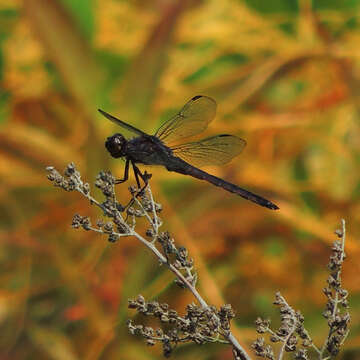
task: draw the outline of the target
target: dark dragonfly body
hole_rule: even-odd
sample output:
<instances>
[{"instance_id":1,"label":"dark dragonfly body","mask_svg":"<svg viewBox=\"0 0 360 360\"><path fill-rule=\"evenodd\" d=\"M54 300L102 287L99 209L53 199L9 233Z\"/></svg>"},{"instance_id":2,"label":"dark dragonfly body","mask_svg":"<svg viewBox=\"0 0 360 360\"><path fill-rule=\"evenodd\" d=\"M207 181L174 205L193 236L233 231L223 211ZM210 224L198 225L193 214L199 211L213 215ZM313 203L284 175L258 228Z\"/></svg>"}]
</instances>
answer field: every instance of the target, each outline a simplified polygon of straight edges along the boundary
<instances>
[{"instance_id":1,"label":"dark dragonfly body","mask_svg":"<svg viewBox=\"0 0 360 360\"><path fill-rule=\"evenodd\" d=\"M216 105L214 100L205 96L194 96L175 117L164 123L154 135L149 135L101 110L99 110L105 117L137 135L134 139L127 140L122 134L117 133L107 138L105 145L112 157L126 159L124 178L116 181L120 183L128 179L129 164L132 165L137 183L140 188L139 176L146 184L150 176L145 171L144 175L135 164L154 165L164 166L167 170L194 177L198 179L207 181L228 191L238 195L257 204L273 210L278 209L277 205L262 197L243 189L236 185L201 170L196 166L208 165L220 165L228 162L242 151L246 144L245 140L231 135L220 135L193 142L175 146L168 146L164 143L173 142L202 132L215 115Z\"/></svg>"},{"instance_id":2,"label":"dark dragonfly body","mask_svg":"<svg viewBox=\"0 0 360 360\"><path fill-rule=\"evenodd\" d=\"M241 188L238 186L206 172L193 166L178 158L173 158L175 159L171 166L166 166L167 170L177 172L185 175L189 175L201 180L205 180L216 186L221 187L225 190L238 195L244 198L260 205L274 210L278 209L278 206L266 199L251 192Z\"/></svg>"}]
</instances>

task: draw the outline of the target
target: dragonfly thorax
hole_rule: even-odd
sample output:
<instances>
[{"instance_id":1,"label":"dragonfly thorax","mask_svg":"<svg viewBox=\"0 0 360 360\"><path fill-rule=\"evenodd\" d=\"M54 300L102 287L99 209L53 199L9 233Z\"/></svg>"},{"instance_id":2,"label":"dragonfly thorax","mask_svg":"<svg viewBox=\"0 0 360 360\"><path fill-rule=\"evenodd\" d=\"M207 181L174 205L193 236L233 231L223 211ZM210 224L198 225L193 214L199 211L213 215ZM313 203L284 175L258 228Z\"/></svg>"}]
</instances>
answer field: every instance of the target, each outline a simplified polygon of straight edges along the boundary
<instances>
[{"instance_id":1,"label":"dragonfly thorax","mask_svg":"<svg viewBox=\"0 0 360 360\"><path fill-rule=\"evenodd\" d=\"M108 150L112 157L117 158L125 156L125 148L127 141L121 134L117 133L107 138L105 145L106 149Z\"/></svg>"}]
</instances>

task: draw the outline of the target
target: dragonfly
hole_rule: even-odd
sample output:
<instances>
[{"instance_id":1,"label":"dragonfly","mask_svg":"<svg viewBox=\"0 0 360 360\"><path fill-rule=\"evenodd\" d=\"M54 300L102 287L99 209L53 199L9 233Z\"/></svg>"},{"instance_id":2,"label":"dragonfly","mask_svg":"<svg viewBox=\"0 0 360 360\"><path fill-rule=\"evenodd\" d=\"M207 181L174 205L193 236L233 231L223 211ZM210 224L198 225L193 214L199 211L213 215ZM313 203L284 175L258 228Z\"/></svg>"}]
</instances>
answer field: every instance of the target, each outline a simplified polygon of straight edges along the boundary
<instances>
[{"instance_id":1,"label":"dragonfly","mask_svg":"<svg viewBox=\"0 0 360 360\"><path fill-rule=\"evenodd\" d=\"M222 134L206 138L199 141L185 142L188 138L202 133L215 117L217 104L215 100L210 97L202 95L197 95L187 102L177 114L162 124L154 135L150 135L100 109L97 110L109 120L136 136L127 140L120 132L106 138L105 147L113 158L123 158L125 162L124 178L116 180L116 184L122 183L128 180L130 164L132 166L137 184L140 190L140 178L144 183L144 189L152 175L148 173L139 171L138 164L163 166L169 171L191 176L198 179L203 180L261 206L274 210L279 209L274 203L262 197L244 189L223 179L210 174L200 169L200 167L211 165L222 165L228 163L236 156L240 154L246 145L246 140L233 135Z\"/></svg>"}]
</instances>

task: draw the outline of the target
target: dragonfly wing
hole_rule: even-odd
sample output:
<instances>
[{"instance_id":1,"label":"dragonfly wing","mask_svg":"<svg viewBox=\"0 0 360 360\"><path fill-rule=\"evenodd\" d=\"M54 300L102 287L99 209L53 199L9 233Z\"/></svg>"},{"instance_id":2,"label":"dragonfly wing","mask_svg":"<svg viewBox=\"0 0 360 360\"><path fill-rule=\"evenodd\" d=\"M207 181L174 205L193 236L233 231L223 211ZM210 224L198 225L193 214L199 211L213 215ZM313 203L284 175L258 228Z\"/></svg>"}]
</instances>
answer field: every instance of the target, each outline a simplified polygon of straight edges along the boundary
<instances>
[{"instance_id":1,"label":"dragonfly wing","mask_svg":"<svg viewBox=\"0 0 360 360\"><path fill-rule=\"evenodd\" d=\"M174 155L195 166L200 167L208 165L222 165L229 162L236 156L240 154L246 145L246 141L245 140L235 136L223 134L207 138L196 142L192 142L173 147L171 148Z\"/></svg>"},{"instance_id":2,"label":"dragonfly wing","mask_svg":"<svg viewBox=\"0 0 360 360\"><path fill-rule=\"evenodd\" d=\"M99 112L108 119L114 123L131 132L136 134L137 135L146 135L144 132L136 128L131 125L126 123L119 119L100 109L98 109Z\"/></svg>"},{"instance_id":3,"label":"dragonfly wing","mask_svg":"<svg viewBox=\"0 0 360 360\"><path fill-rule=\"evenodd\" d=\"M210 122L214 119L216 111L216 101L209 97L199 95L194 97L184 105L184 106L177 115L170 119L160 126L160 127L154 135L166 144L169 144L177 142L182 139L198 134L205 130Z\"/></svg>"}]
</instances>

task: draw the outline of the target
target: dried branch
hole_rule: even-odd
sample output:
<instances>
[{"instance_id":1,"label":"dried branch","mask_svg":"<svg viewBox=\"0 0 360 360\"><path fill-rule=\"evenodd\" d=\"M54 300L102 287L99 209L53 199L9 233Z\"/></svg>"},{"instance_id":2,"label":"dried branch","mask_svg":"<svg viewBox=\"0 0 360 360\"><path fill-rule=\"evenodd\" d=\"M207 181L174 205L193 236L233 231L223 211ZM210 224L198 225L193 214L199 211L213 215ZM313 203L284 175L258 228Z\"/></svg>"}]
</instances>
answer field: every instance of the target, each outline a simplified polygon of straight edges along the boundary
<instances>
[{"instance_id":1,"label":"dried branch","mask_svg":"<svg viewBox=\"0 0 360 360\"><path fill-rule=\"evenodd\" d=\"M128 321L128 326L130 333L143 337L148 345L154 345L158 342L162 344L164 356L169 357L178 344L188 342L199 344L215 342L232 344L234 360L250 360L249 356L230 331L230 322L235 316L230 304L225 304L218 309L214 306L209 306L196 289L197 274L194 268L194 260L190 258L186 248L176 246L175 241L168 232L159 231L162 221L159 215L162 209L161 205L155 202L149 185L142 193L132 185L129 189L132 199L124 207L117 199L115 191L115 177L109 172L100 172L94 185L101 190L105 199L102 203L91 195L89 184L82 181L80 174L71 162L62 176L54 167L48 167L48 178L56 186L68 191L78 191L93 204L99 207L108 222L98 219L94 227L89 217L76 214L73 218L72 227L107 235L109 242L115 242L124 237L134 236L155 255L161 264L167 266L176 276L175 283L182 288L190 290L198 302L187 305L186 314L181 316L167 304L154 301L148 303L141 294L129 301L129 307L144 315L157 318L167 329L155 329ZM342 229L335 232L340 239L334 242L328 268L330 273L323 291L327 298L326 308L323 315L327 320L329 328L328 334L322 346L317 348L304 325L304 318L300 312L293 309L278 291L274 304L279 307L281 323L277 330L270 329L270 320L259 318L255 321L258 334L268 334L271 343L281 343L277 358L271 345L266 343L263 337L258 338L252 346L257 356L270 360L283 359L286 352L292 352L296 360L309 360L309 350L313 351L317 359L324 360L336 357L349 332L350 314L344 310L348 308L348 292L342 288L341 276L342 266L345 259L345 221L342 219ZM136 231L137 219L144 219L149 225L144 237Z\"/></svg>"},{"instance_id":2,"label":"dried branch","mask_svg":"<svg viewBox=\"0 0 360 360\"><path fill-rule=\"evenodd\" d=\"M141 194L133 185L129 189L132 200L124 207L117 199L115 191L115 177L109 172L100 172L94 185L100 189L105 198L103 202L98 201L91 195L89 184L82 181L80 174L73 163L67 166L63 176L53 167L48 167L48 178L56 186L68 191L78 191L89 200L91 204L98 206L109 221L105 223L102 219L98 219L94 227L89 217L76 214L73 218L72 227L77 228L82 228L87 231L93 231L107 236L109 241L113 243L124 237L134 237L147 247L156 256L160 263L168 267L176 276L175 283L182 288L190 290L200 305L188 304L185 316L180 316L175 310L169 309L168 305L155 302L148 302L139 294L136 299L129 300L129 307L144 315L158 318L162 324L172 325L170 330L154 329L140 325L134 325L132 321L128 321L128 326L130 333L142 336L148 345L153 345L157 342L162 343L164 356L170 356L178 343L191 342L198 344L213 342L231 344L233 348L234 359L250 360L249 356L230 331L230 321L235 315L230 304L225 304L218 309L214 306L209 306L196 289L197 275L194 269L193 259L189 258L187 249L183 247L177 247L174 240L168 232L158 232L163 223L159 216L162 209L161 205L155 202L149 184ZM137 220L141 218L146 220L149 226L145 233L148 240L136 231Z\"/></svg>"},{"instance_id":3,"label":"dried branch","mask_svg":"<svg viewBox=\"0 0 360 360\"><path fill-rule=\"evenodd\" d=\"M278 291L274 304L280 307L281 326L275 331L270 328L270 320L266 320L259 318L255 321L256 329L259 334L268 333L270 341L274 343L278 342L282 343L277 359L282 360L285 352L294 352L294 358L297 360L308 360L308 349L312 348L318 359L323 360L334 358L338 355L340 347L344 342L349 332L350 315L347 311L343 313L339 308L348 309L348 302L347 300L348 292L342 288L341 277L342 264L346 256L344 251L345 245L345 221L342 219L342 229L334 232L341 240L337 240L333 243L332 252L328 266L330 273L327 280L328 286L322 289L327 298L326 308L323 315L328 321L329 331L322 347L317 347L313 342L308 332L304 326L304 318L300 312L295 310L288 304L283 296ZM262 337L256 340L252 346L257 356L271 360L275 360L274 352L271 346L265 343L265 339Z\"/></svg>"}]
</instances>

